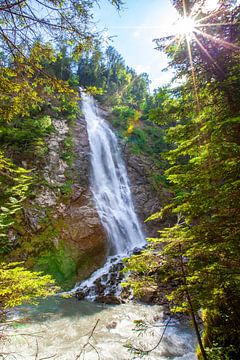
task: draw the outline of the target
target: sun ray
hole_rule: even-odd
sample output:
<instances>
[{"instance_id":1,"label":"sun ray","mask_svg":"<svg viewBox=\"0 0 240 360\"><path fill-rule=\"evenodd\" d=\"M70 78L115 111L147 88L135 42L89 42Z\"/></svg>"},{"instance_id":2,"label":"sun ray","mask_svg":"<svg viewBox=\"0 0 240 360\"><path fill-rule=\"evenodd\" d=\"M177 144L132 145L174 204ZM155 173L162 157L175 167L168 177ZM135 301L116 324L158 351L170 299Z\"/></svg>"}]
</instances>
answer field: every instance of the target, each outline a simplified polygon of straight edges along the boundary
<instances>
[{"instance_id":1,"label":"sun ray","mask_svg":"<svg viewBox=\"0 0 240 360\"><path fill-rule=\"evenodd\" d=\"M188 55L193 86L196 105L196 113L200 113L200 100L198 92L198 87L196 74L194 65L192 47L192 43L194 40L200 49L213 64L216 69L222 74L224 73L220 66L205 46L197 35L199 34L203 37L232 50L239 51L240 47L237 45L217 37L219 33L214 36L204 31L204 28L208 28L220 26L236 26L240 22L228 22L223 19L219 19L219 22L212 18L224 14L224 9L218 7L218 9L212 11L208 15L204 16L206 13L203 9L205 4L205 0L202 0L197 7L192 7L191 11L188 13L187 0L182 0L182 6L183 12L181 17L174 24L171 41L164 47L166 51L172 43L176 42L175 53L178 51L180 44L184 41L186 41ZM211 19L216 22L210 23ZM205 21L210 20L209 23Z\"/></svg>"},{"instance_id":2,"label":"sun ray","mask_svg":"<svg viewBox=\"0 0 240 360\"><path fill-rule=\"evenodd\" d=\"M223 11L223 9L220 9L220 10L213 12L210 14L206 16L201 18L201 19L198 20L198 22L201 22L211 18L218 14L222 13Z\"/></svg>"},{"instance_id":3,"label":"sun ray","mask_svg":"<svg viewBox=\"0 0 240 360\"><path fill-rule=\"evenodd\" d=\"M197 34L194 34L194 38L197 43L202 50L213 63L218 70L223 74L224 74L224 73L220 66L219 65L214 59L208 51L203 45L200 41L196 35Z\"/></svg>"},{"instance_id":4,"label":"sun ray","mask_svg":"<svg viewBox=\"0 0 240 360\"><path fill-rule=\"evenodd\" d=\"M197 115L200 111L200 103L199 99L198 90L197 81L195 71L192 54L191 46L190 42L188 38L186 38L187 47L189 59L191 71L192 78L193 82L194 92L196 104Z\"/></svg>"},{"instance_id":5,"label":"sun ray","mask_svg":"<svg viewBox=\"0 0 240 360\"><path fill-rule=\"evenodd\" d=\"M177 41L177 44L176 48L175 53L177 52L182 42L183 38L183 36L179 37Z\"/></svg>"},{"instance_id":6,"label":"sun ray","mask_svg":"<svg viewBox=\"0 0 240 360\"><path fill-rule=\"evenodd\" d=\"M177 40L177 36L174 36L171 40L164 48L164 50L166 50Z\"/></svg>"},{"instance_id":7,"label":"sun ray","mask_svg":"<svg viewBox=\"0 0 240 360\"><path fill-rule=\"evenodd\" d=\"M234 26L240 24L239 22L232 23L230 22L213 23L206 23L202 24L199 22L200 23L196 23L196 27L203 27L207 26L205 27L220 26Z\"/></svg>"},{"instance_id":8,"label":"sun ray","mask_svg":"<svg viewBox=\"0 0 240 360\"><path fill-rule=\"evenodd\" d=\"M198 29L195 29L196 32L207 38L208 38L213 41L220 44L232 49L240 51L240 47L237 45L226 41L215 37L209 34Z\"/></svg>"},{"instance_id":9,"label":"sun ray","mask_svg":"<svg viewBox=\"0 0 240 360\"><path fill-rule=\"evenodd\" d=\"M200 111L200 104L198 92L197 81L194 67L192 54L191 45L189 40L189 36L185 35L186 40L188 53L190 64L192 77L194 90L195 99L196 103L196 108L198 114ZM183 18L187 18L187 11L186 0L183 0Z\"/></svg>"},{"instance_id":10,"label":"sun ray","mask_svg":"<svg viewBox=\"0 0 240 360\"><path fill-rule=\"evenodd\" d=\"M176 36L174 37L169 44L168 44L164 47L164 51L168 49L170 45L174 43L176 40L176 43L177 41L176 48L174 51L174 55L175 55L179 48L183 40L184 36L182 35L178 36L178 37Z\"/></svg>"}]
</instances>

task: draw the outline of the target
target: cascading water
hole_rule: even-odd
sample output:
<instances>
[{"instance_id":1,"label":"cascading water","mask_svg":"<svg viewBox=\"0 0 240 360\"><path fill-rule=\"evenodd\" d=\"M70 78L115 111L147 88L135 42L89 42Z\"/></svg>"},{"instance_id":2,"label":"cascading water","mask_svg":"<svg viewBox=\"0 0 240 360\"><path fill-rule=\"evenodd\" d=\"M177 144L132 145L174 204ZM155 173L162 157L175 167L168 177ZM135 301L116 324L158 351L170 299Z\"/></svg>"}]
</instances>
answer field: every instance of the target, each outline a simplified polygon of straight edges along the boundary
<instances>
[{"instance_id":1,"label":"cascading water","mask_svg":"<svg viewBox=\"0 0 240 360\"><path fill-rule=\"evenodd\" d=\"M110 255L125 255L132 251L136 247L141 248L145 243L145 239L135 212L132 200L131 193L126 170L118 145L117 138L107 123L100 115L93 98L83 93L82 98L82 108L87 125L87 129L91 153L91 165L92 171L91 182L91 186L99 215L108 235L110 248Z\"/></svg>"},{"instance_id":2,"label":"cascading water","mask_svg":"<svg viewBox=\"0 0 240 360\"><path fill-rule=\"evenodd\" d=\"M130 255L134 249L142 248L146 242L134 208L126 168L121 155L116 136L107 123L101 116L99 110L92 97L83 93L81 96L82 100L82 109L87 125L87 130L91 153L91 188L99 215L102 223L107 232L109 243L109 256L103 268L98 270L88 279L77 286L78 292L84 293L86 298L94 299L98 290L96 284L101 280L101 288L106 287L104 295L108 294L109 286L111 286L111 293L116 293L118 290L118 284L121 280L121 276L115 276L118 271L122 268L121 259L125 256ZM115 272L114 276L111 275Z\"/></svg>"}]
</instances>

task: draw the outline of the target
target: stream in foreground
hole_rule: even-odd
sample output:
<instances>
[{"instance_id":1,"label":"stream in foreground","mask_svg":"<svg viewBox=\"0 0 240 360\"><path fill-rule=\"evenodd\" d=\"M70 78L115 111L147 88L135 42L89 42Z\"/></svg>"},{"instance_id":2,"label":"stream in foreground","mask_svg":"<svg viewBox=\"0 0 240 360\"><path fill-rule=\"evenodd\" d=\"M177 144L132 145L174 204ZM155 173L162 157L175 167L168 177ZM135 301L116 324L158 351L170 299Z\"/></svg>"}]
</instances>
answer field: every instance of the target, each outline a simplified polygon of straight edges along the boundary
<instances>
[{"instance_id":1,"label":"stream in foreground","mask_svg":"<svg viewBox=\"0 0 240 360\"><path fill-rule=\"evenodd\" d=\"M8 328L6 340L1 343L2 348L0 353L9 353L5 360L42 360L46 359L67 360L83 359L88 360L120 360L141 359L140 355L135 357L125 346L131 342L137 348L148 350L154 347L158 342L164 329L163 315L161 307L130 303L112 306L71 299L64 299L56 297L42 301L38 306L22 307L14 313L15 325ZM191 329L186 325L179 324L174 319L168 326L161 343L154 351L142 358L144 360L164 360L169 359L174 360L196 360L194 352L195 338ZM134 320L143 320L152 325L145 333L141 334L135 330ZM90 333L97 324L90 342L94 347L86 346ZM85 345L85 353L78 357Z\"/></svg>"}]
</instances>

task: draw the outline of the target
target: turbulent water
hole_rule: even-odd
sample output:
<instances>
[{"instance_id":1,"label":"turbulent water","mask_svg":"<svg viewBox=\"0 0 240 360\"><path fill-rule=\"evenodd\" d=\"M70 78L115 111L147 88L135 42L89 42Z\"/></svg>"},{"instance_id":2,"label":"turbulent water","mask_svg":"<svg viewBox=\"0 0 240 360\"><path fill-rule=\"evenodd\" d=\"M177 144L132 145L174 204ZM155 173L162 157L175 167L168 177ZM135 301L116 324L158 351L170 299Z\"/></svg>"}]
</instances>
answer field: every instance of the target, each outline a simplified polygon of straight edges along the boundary
<instances>
[{"instance_id":1,"label":"turbulent water","mask_svg":"<svg viewBox=\"0 0 240 360\"><path fill-rule=\"evenodd\" d=\"M0 341L0 354L7 354L3 359L10 360L41 360L45 359L66 360L98 360L130 360L134 359L151 360L191 360L196 359L194 353L194 338L191 331L187 326L178 324L174 321L169 323L161 344L153 351L142 358L133 354L127 349L126 345L131 344L135 347L144 350L149 350L157 344L164 329L165 322L162 317L162 312L160 306L151 306L136 304L125 304L114 306L102 305L83 301L79 302L75 299L65 299L54 298L43 301L38 307L22 307L16 317L18 321L14 328L5 329L5 341ZM150 327L143 335L134 330L134 320L142 320L147 322ZM84 347L93 328L98 321L96 328L90 341L94 348L89 345ZM84 348L86 352L79 357L82 348Z\"/></svg>"},{"instance_id":2,"label":"turbulent water","mask_svg":"<svg viewBox=\"0 0 240 360\"><path fill-rule=\"evenodd\" d=\"M126 255L134 249L142 247L145 243L145 239L135 212L132 200L131 193L126 170L119 148L116 136L107 123L101 116L93 98L86 94L82 94L82 109L87 125L87 130L91 153L91 166L92 170L91 181L91 186L101 221L107 232L109 240L110 255Z\"/></svg>"}]
</instances>

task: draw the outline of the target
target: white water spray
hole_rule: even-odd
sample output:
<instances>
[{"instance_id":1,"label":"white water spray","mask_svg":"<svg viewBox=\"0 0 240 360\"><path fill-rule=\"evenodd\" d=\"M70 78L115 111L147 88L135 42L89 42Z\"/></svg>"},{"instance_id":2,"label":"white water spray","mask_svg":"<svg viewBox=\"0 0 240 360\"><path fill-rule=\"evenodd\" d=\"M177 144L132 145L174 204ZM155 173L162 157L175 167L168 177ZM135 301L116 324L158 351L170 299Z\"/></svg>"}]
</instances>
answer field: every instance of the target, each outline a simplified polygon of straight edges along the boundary
<instances>
[{"instance_id":1,"label":"white water spray","mask_svg":"<svg viewBox=\"0 0 240 360\"><path fill-rule=\"evenodd\" d=\"M82 108L87 125L87 129L91 153L91 167L92 171L91 182L91 186L99 215L102 223L108 234L110 250L110 255L126 255L135 248L141 248L146 242L134 209L132 198L125 165L120 152L116 136L110 128L106 121L101 117L93 98L86 94L82 94Z\"/></svg>"}]
</instances>

